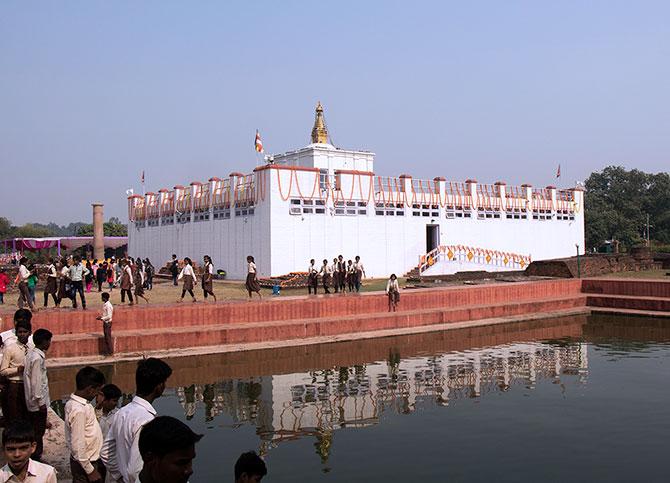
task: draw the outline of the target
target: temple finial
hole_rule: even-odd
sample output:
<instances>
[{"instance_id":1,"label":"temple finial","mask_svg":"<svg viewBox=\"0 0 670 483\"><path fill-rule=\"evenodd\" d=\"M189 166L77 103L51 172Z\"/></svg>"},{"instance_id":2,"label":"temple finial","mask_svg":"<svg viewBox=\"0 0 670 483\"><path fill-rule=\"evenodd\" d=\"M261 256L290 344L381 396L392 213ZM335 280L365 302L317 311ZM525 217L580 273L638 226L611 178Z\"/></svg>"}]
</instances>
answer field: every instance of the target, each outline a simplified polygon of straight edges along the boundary
<instances>
[{"instance_id":1,"label":"temple finial","mask_svg":"<svg viewBox=\"0 0 670 483\"><path fill-rule=\"evenodd\" d=\"M312 130L311 137L312 143L328 144L328 134L327 130L323 116L323 108L319 100L316 107L316 110L314 126Z\"/></svg>"}]
</instances>

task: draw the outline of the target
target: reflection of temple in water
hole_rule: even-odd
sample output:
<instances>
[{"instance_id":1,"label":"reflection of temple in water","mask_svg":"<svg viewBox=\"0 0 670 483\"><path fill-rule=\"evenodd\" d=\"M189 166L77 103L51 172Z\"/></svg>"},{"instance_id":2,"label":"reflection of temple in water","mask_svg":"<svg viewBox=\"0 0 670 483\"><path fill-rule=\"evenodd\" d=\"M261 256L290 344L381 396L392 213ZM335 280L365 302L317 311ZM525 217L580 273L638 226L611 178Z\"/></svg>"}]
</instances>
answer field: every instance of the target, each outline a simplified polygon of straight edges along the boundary
<instances>
[{"instance_id":1,"label":"reflection of temple in water","mask_svg":"<svg viewBox=\"0 0 670 483\"><path fill-rule=\"evenodd\" d=\"M188 420L194 417L197 403L204 404L206 421L224 412L236 424L253 423L260 438L260 451L264 452L283 441L314 435L316 450L324 462L328 457L334 429L347 427L362 427L378 423L383 412L390 410L405 414L412 413L420 403L444 406L457 399L482 397L493 392L506 391L518 384L531 389L540 378L557 382L566 377L576 377L581 384L586 382L588 362L586 344L580 343L557 345L535 342L502 345L478 350L470 350L402 360L397 352L391 351L386 361L348 367L336 367L318 371L259 377L243 380L230 379L217 383L177 388L177 394Z\"/></svg>"}]
</instances>

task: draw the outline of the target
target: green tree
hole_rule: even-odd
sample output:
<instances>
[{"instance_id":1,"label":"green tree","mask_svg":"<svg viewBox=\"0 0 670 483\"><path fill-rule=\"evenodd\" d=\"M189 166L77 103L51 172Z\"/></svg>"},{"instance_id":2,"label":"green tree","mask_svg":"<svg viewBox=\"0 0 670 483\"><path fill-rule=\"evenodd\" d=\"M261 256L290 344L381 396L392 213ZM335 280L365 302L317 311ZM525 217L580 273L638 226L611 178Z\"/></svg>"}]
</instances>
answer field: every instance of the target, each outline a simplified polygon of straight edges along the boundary
<instances>
[{"instance_id":1,"label":"green tree","mask_svg":"<svg viewBox=\"0 0 670 483\"><path fill-rule=\"evenodd\" d=\"M588 248L600 246L605 240L617 239L627 248L643 241L647 213L654 228L651 233L651 238L663 242L670 240L670 177L669 173L648 174L636 169L628 171L624 167L610 166L599 172L593 172L585 182L585 216L586 244Z\"/></svg>"}]
</instances>

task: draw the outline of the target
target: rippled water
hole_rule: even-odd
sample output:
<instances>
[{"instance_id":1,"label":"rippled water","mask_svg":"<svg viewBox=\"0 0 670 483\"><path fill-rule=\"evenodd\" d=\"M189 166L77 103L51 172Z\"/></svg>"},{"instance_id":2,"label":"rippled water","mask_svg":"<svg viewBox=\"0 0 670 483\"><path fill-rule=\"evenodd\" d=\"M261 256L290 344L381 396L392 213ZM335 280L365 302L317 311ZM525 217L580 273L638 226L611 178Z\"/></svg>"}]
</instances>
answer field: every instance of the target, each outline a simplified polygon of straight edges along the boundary
<instances>
[{"instance_id":1,"label":"rippled water","mask_svg":"<svg viewBox=\"0 0 670 483\"><path fill-rule=\"evenodd\" d=\"M547 321L296 348L174 359L170 361L175 371L165 396L155 403L159 412L187 420L193 429L206 435L199 444L192 482L233 481L232 469L238 454L251 448L264 454L270 471L266 481L573 481L669 481L666 451L670 434L670 320L578 316ZM134 363L104 367L109 380L132 392ZM68 394L73 378L73 368L51 372L52 396Z\"/></svg>"}]
</instances>

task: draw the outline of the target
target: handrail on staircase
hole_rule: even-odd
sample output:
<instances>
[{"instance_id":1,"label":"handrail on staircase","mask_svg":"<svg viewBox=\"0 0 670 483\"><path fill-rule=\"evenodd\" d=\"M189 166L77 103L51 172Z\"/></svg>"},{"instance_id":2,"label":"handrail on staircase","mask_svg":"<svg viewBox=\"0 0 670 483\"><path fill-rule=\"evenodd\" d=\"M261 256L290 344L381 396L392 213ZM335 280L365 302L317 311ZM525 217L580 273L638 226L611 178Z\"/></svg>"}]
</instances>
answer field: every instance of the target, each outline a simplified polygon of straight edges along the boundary
<instances>
[{"instance_id":1,"label":"handrail on staircase","mask_svg":"<svg viewBox=\"0 0 670 483\"><path fill-rule=\"evenodd\" d=\"M495 267L520 269L523 270L531 263L531 256L496 250L458 245L449 245L451 246L440 245L427 253L419 257L419 263L417 267L420 274L442 259L457 260L464 262L477 263L481 265L489 265Z\"/></svg>"}]
</instances>

